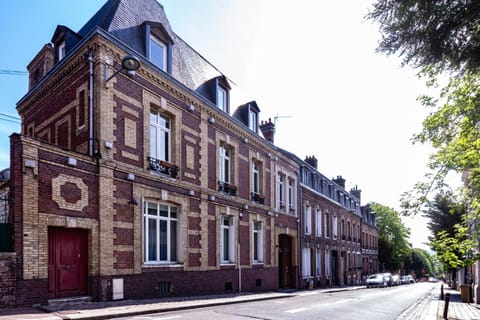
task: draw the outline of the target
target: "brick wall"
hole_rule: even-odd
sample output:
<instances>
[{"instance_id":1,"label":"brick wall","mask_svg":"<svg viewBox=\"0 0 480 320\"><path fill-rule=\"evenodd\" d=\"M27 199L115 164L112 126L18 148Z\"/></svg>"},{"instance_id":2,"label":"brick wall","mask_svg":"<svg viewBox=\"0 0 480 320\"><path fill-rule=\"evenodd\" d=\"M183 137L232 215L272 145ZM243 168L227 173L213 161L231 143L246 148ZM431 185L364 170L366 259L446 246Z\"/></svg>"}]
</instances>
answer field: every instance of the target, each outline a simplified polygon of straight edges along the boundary
<instances>
[{"instance_id":1,"label":"brick wall","mask_svg":"<svg viewBox=\"0 0 480 320\"><path fill-rule=\"evenodd\" d=\"M16 253L0 253L0 308L8 307L12 307L15 305L16 283Z\"/></svg>"}]
</instances>

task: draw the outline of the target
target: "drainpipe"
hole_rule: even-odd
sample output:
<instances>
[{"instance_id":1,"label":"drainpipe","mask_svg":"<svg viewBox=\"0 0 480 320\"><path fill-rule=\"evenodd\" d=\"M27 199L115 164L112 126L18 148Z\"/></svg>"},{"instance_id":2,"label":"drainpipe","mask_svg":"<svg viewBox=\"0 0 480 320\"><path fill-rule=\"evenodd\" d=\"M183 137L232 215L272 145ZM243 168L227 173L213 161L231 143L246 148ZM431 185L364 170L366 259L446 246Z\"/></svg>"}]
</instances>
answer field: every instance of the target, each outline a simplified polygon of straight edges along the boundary
<instances>
[{"instance_id":1,"label":"drainpipe","mask_svg":"<svg viewBox=\"0 0 480 320\"><path fill-rule=\"evenodd\" d=\"M93 116L94 108L94 67L93 54L93 50L90 50L88 54L89 68L89 156L93 156L94 152L94 114Z\"/></svg>"},{"instance_id":2,"label":"drainpipe","mask_svg":"<svg viewBox=\"0 0 480 320\"><path fill-rule=\"evenodd\" d=\"M239 239L237 247L237 249L238 255L237 253L238 259L238 282L239 280L238 292L241 293L242 287L242 277L241 268L240 255L241 257L240 250L240 239ZM239 225L240 227L240 224Z\"/></svg>"}]
</instances>

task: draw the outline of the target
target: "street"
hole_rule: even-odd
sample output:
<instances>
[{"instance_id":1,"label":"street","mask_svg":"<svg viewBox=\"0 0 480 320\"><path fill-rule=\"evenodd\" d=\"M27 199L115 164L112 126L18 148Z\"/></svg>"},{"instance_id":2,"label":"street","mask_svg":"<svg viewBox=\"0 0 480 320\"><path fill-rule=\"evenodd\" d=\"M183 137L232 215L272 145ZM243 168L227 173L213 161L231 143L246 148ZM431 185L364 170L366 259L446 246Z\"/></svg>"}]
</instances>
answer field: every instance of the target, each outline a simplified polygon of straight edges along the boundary
<instances>
[{"instance_id":1,"label":"street","mask_svg":"<svg viewBox=\"0 0 480 320\"><path fill-rule=\"evenodd\" d=\"M332 320L341 319L395 320L408 308L436 285L431 283L417 283L419 284L406 285L388 288L374 288L330 293L319 290L301 292L297 295L291 298L278 299L194 309L137 316L119 319L152 320L183 319L207 319L211 320L230 319L324 319Z\"/></svg>"}]
</instances>

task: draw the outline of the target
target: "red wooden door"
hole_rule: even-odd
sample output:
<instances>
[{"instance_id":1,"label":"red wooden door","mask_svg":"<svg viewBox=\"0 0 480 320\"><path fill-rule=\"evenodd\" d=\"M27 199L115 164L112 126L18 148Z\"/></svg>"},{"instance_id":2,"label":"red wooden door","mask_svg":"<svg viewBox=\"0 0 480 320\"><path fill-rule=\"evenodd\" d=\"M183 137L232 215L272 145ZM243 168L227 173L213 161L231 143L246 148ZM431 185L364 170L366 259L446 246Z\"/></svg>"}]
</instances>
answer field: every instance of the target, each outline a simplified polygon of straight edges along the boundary
<instances>
[{"instance_id":1,"label":"red wooden door","mask_svg":"<svg viewBox=\"0 0 480 320\"><path fill-rule=\"evenodd\" d=\"M283 235L279 235L279 285L280 288L290 288L292 284L292 277L293 273L292 268L292 242L290 237L282 234Z\"/></svg>"},{"instance_id":2,"label":"red wooden door","mask_svg":"<svg viewBox=\"0 0 480 320\"><path fill-rule=\"evenodd\" d=\"M73 296L87 294L88 255L88 234L87 230L78 229L56 228L49 228L49 232L48 236L49 242L49 293L50 297L60 297Z\"/></svg>"}]
</instances>

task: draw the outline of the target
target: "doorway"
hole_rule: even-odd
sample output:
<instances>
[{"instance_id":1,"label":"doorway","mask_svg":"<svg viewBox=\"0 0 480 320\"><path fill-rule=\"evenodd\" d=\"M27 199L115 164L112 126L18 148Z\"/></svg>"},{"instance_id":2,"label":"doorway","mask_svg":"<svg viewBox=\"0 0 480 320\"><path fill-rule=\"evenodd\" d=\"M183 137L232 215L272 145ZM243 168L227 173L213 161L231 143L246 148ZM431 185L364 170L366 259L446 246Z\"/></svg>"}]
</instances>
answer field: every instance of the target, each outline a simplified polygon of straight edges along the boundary
<instances>
[{"instance_id":1,"label":"doorway","mask_svg":"<svg viewBox=\"0 0 480 320\"><path fill-rule=\"evenodd\" d=\"M292 287L292 276L293 272L292 267L292 239L287 235L281 234L283 235L279 235L279 260L278 264L279 268L279 287L282 289L287 289Z\"/></svg>"},{"instance_id":2,"label":"doorway","mask_svg":"<svg viewBox=\"0 0 480 320\"><path fill-rule=\"evenodd\" d=\"M49 297L54 298L83 295L87 294L88 260L88 231L82 229L60 228L48 228L48 279Z\"/></svg>"}]
</instances>

